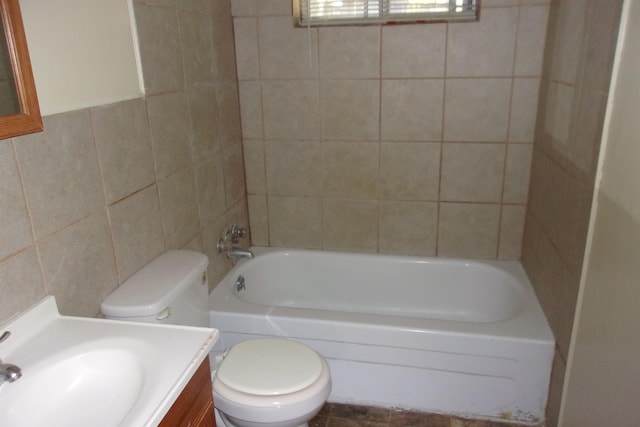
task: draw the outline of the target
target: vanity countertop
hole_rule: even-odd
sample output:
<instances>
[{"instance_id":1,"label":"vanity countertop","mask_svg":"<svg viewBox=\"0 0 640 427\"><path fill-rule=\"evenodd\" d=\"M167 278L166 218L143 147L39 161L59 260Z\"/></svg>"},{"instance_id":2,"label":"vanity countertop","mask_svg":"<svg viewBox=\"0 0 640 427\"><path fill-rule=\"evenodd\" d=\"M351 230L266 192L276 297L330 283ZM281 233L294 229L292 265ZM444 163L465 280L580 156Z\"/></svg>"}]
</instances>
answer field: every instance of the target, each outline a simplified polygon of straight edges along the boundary
<instances>
[{"instance_id":1,"label":"vanity countertop","mask_svg":"<svg viewBox=\"0 0 640 427\"><path fill-rule=\"evenodd\" d=\"M143 323L93 318L85 318L60 315L53 297L46 297L31 308L1 325L0 334L10 332L0 344L0 359L6 364L13 364L21 369L22 377L12 383L6 382L0 385L0 425L7 427L39 425L56 426L82 425L103 426L156 426L163 418L219 337L217 329Z\"/></svg>"}]
</instances>

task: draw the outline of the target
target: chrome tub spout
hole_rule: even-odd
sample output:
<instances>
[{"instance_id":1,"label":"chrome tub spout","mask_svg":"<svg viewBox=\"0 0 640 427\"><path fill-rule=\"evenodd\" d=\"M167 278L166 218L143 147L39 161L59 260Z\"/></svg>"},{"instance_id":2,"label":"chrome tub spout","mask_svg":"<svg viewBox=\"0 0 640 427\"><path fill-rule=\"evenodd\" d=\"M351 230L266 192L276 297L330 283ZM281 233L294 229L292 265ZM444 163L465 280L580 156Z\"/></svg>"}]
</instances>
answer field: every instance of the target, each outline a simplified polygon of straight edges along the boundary
<instances>
[{"instance_id":1,"label":"chrome tub spout","mask_svg":"<svg viewBox=\"0 0 640 427\"><path fill-rule=\"evenodd\" d=\"M252 252L248 249L241 248L233 246L226 251L226 256L231 259L235 259L246 258L250 259L254 256Z\"/></svg>"}]
</instances>

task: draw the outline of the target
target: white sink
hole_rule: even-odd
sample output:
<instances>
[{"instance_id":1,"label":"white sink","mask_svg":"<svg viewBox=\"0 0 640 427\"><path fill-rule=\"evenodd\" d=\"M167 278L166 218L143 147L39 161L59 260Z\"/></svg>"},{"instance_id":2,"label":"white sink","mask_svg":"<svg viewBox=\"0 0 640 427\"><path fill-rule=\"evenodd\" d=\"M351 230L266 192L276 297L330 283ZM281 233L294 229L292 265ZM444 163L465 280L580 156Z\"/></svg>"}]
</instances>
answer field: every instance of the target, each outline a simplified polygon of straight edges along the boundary
<instances>
[{"instance_id":1,"label":"white sink","mask_svg":"<svg viewBox=\"0 0 640 427\"><path fill-rule=\"evenodd\" d=\"M59 316L54 298L48 297L16 319L2 326L0 333L8 330L12 333L7 340L0 344L0 358L6 363L17 365L22 370L22 377L12 383L5 382L0 387L0 423L3 427L18 426L136 426L157 426L219 336L215 329L124 322L109 320Z\"/></svg>"},{"instance_id":2,"label":"white sink","mask_svg":"<svg viewBox=\"0 0 640 427\"><path fill-rule=\"evenodd\" d=\"M101 349L81 352L77 354L72 353L53 361L48 358L27 368L28 375L13 383L0 388L0 417L4 424L43 426L54 420L62 425L89 425L97 418L106 425L118 425L125 417L138 400L144 381L144 372L139 358L130 351L119 349ZM83 411L77 411L78 407L89 407L96 408L88 414Z\"/></svg>"}]
</instances>

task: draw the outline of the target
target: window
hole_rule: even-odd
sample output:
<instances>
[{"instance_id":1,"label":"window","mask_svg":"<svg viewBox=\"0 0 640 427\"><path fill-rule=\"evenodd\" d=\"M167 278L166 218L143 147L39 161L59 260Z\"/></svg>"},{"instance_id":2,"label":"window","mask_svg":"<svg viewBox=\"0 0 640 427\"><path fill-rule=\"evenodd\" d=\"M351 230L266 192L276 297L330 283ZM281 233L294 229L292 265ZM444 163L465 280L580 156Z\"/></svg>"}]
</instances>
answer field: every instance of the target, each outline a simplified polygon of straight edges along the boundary
<instances>
[{"instance_id":1,"label":"window","mask_svg":"<svg viewBox=\"0 0 640 427\"><path fill-rule=\"evenodd\" d=\"M390 23L403 22L445 21L464 20L475 20L477 11L477 0L293 0L293 7L295 16L299 25L304 26L330 25Z\"/></svg>"}]
</instances>

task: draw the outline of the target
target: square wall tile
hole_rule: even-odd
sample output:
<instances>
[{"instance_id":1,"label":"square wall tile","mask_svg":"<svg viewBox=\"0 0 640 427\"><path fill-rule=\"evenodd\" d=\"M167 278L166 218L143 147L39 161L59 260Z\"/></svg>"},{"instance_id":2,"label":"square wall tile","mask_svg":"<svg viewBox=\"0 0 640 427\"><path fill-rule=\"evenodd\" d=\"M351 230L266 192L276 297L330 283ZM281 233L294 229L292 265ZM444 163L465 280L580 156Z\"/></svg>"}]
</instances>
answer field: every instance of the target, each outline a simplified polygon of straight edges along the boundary
<instances>
[{"instance_id":1,"label":"square wall tile","mask_svg":"<svg viewBox=\"0 0 640 427\"><path fill-rule=\"evenodd\" d=\"M568 177L565 171L555 162L545 154L541 152L538 148L534 148L531 170L531 181L536 185L530 185L530 190L527 201L528 205L528 209L540 224L547 234L556 244L562 233L562 229L564 225L558 219L564 217L566 190L568 183Z\"/></svg>"},{"instance_id":2,"label":"square wall tile","mask_svg":"<svg viewBox=\"0 0 640 427\"><path fill-rule=\"evenodd\" d=\"M165 248L157 187L154 185L139 192L109 207L109 213L117 267L119 274L119 284L125 280L165 250Z\"/></svg>"},{"instance_id":3,"label":"square wall tile","mask_svg":"<svg viewBox=\"0 0 640 427\"><path fill-rule=\"evenodd\" d=\"M524 228L526 209L526 205L503 205L502 208L500 228L500 233L498 249L498 259L509 260L519 260L521 255L522 240Z\"/></svg>"},{"instance_id":4,"label":"square wall tile","mask_svg":"<svg viewBox=\"0 0 640 427\"><path fill-rule=\"evenodd\" d=\"M229 207L236 203L246 195L245 178L244 163L241 144L237 144L225 149L222 153L222 163L224 175L224 184L226 205Z\"/></svg>"},{"instance_id":5,"label":"square wall tile","mask_svg":"<svg viewBox=\"0 0 640 427\"><path fill-rule=\"evenodd\" d=\"M91 109L93 127L104 181L107 203L112 203L153 183L155 179L152 148L147 115L146 103L140 99L122 102L104 107L96 107Z\"/></svg>"},{"instance_id":6,"label":"square wall tile","mask_svg":"<svg viewBox=\"0 0 640 427\"><path fill-rule=\"evenodd\" d=\"M180 89L184 84L184 79L181 46L180 28L176 9L150 6L143 3L134 2L136 24L139 41L141 61L144 79L145 91L147 95Z\"/></svg>"},{"instance_id":7,"label":"square wall tile","mask_svg":"<svg viewBox=\"0 0 640 427\"><path fill-rule=\"evenodd\" d=\"M504 203L520 203L525 204L528 200L529 179L530 177L532 153L533 148L531 144L508 144L507 148L505 178L504 182L503 199Z\"/></svg>"},{"instance_id":8,"label":"square wall tile","mask_svg":"<svg viewBox=\"0 0 640 427\"><path fill-rule=\"evenodd\" d=\"M549 78L553 80L571 84L578 82L582 74L582 68L580 64L582 57L582 50L575 47L583 45L583 38L587 30L588 8L590 2L576 1L572 2L557 2L550 10L549 24L553 30L549 32L547 44L553 46L547 59L550 67ZM554 22L563 23L555 26Z\"/></svg>"},{"instance_id":9,"label":"square wall tile","mask_svg":"<svg viewBox=\"0 0 640 427\"><path fill-rule=\"evenodd\" d=\"M241 117L241 122L242 136L245 138L254 138L258 139L263 137L262 102L261 84L257 81L240 81L238 86Z\"/></svg>"},{"instance_id":10,"label":"square wall tile","mask_svg":"<svg viewBox=\"0 0 640 427\"><path fill-rule=\"evenodd\" d=\"M167 249L175 249L180 248L194 237L200 230L200 226L197 195L193 168L189 167L158 182L158 189L163 227Z\"/></svg>"},{"instance_id":11,"label":"square wall tile","mask_svg":"<svg viewBox=\"0 0 640 427\"><path fill-rule=\"evenodd\" d=\"M26 310L41 298L47 295L41 274L37 253L35 247L31 247L26 250L19 253L12 257L7 258L0 262L0 292L2 295L2 304L0 304L0 321L3 322L7 320L11 317Z\"/></svg>"},{"instance_id":12,"label":"square wall tile","mask_svg":"<svg viewBox=\"0 0 640 427\"><path fill-rule=\"evenodd\" d=\"M0 247L0 260L30 245L33 241L32 232L21 180L18 171L13 149L13 144L9 141L0 141L0 194L2 194L2 202L0 205L0 216L2 220L0 223L0 240L2 244Z\"/></svg>"},{"instance_id":13,"label":"square wall tile","mask_svg":"<svg viewBox=\"0 0 640 427\"><path fill-rule=\"evenodd\" d=\"M147 4L148 5L163 7L168 8L175 8L176 2L176 0L133 0L133 3Z\"/></svg>"},{"instance_id":14,"label":"square wall tile","mask_svg":"<svg viewBox=\"0 0 640 427\"><path fill-rule=\"evenodd\" d=\"M186 10L196 12L203 14L211 14L212 12L213 2L210 0L180 0L177 4L179 10Z\"/></svg>"},{"instance_id":15,"label":"square wall tile","mask_svg":"<svg viewBox=\"0 0 640 427\"><path fill-rule=\"evenodd\" d=\"M437 250L438 256L444 256L465 257L481 259L495 259L497 254L500 216L500 205L494 204L448 203L440 203L440 208L438 230L438 245Z\"/></svg>"},{"instance_id":16,"label":"square wall tile","mask_svg":"<svg viewBox=\"0 0 640 427\"><path fill-rule=\"evenodd\" d=\"M438 200L440 172L440 143L417 143L385 142L380 144L380 199L397 200L410 200L433 201Z\"/></svg>"},{"instance_id":17,"label":"square wall tile","mask_svg":"<svg viewBox=\"0 0 640 427\"><path fill-rule=\"evenodd\" d=\"M518 6L521 0L482 0L482 6L483 8L488 7L499 7L514 6Z\"/></svg>"},{"instance_id":18,"label":"square wall tile","mask_svg":"<svg viewBox=\"0 0 640 427\"><path fill-rule=\"evenodd\" d=\"M560 155L566 158L570 158L572 124L574 120L574 106L577 102L579 91L576 87L551 81L548 88L548 93L546 94L545 105L541 107L541 113L545 115L542 124L542 133L541 138L546 139L554 150Z\"/></svg>"},{"instance_id":19,"label":"square wall tile","mask_svg":"<svg viewBox=\"0 0 640 427\"><path fill-rule=\"evenodd\" d=\"M221 142L216 139L216 119L218 116L218 108L216 88L210 85L199 85L188 88L186 92L189 112L191 122L192 136L191 140L192 154L194 160L203 159L216 153L220 150Z\"/></svg>"},{"instance_id":20,"label":"square wall tile","mask_svg":"<svg viewBox=\"0 0 640 427\"><path fill-rule=\"evenodd\" d=\"M149 121L157 178L161 179L189 165L192 160L190 143L191 135L191 129L186 97L183 92L173 92L147 98L147 106L149 117Z\"/></svg>"},{"instance_id":21,"label":"square wall tile","mask_svg":"<svg viewBox=\"0 0 640 427\"><path fill-rule=\"evenodd\" d=\"M49 239L39 244L39 250L45 282L48 293L55 296L61 314L78 316L93 317L100 313L100 304L118 285L114 254L106 212L102 212L87 218Z\"/></svg>"},{"instance_id":22,"label":"square wall tile","mask_svg":"<svg viewBox=\"0 0 640 427\"><path fill-rule=\"evenodd\" d=\"M31 215L36 239L49 235L83 218L103 206L105 202L98 164L95 141L92 133L90 115L87 109L63 114L45 117L43 122L47 132L28 135L18 138L15 145L18 161L24 182L24 189ZM153 176L153 163L150 157L151 167L149 171Z\"/></svg>"},{"instance_id":23,"label":"square wall tile","mask_svg":"<svg viewBox=\"0 0 640 427\"><path fill-rule=\"evenodd\" d=\"M207 82L212 80L214 67L214 53L212 36L213 30L211 16L187 11L180 11L179 14L182 60L184 70L185 82L188 85Z\"/></svg>"},{"instance_id":24,"label":"square wall tile","mask_svg":"<svg viewBox=\"0 0 640 427\"><path fill-rule=\"evenodd\" d=\"M263 81L262 85L264 132L266 138L275 139L318 139L319 135L319 85L317 81L304 81Z\"/></svg>"},{"instance_id":25,"label":"square wall tile","mask_svg":"<svg viewBox=\"0 0 640 427\"><path fill-rule=\"evenodd\" d=\"M268 201L269 231L269 242L270 246L283 247L322 248L322 202L320 198L300 197L285 197L269 196Z\"/></svg>"},{"instance_id":26,"label":"square wall tile","mask_svg":"<svg viewBox=\"0 0 640 427\"><path fill-rule=\"evenodd\" d=\"M328 79L342 79L375 78L380 76L380 26L345 26L343 27L324 27L319 29L319 63L320 77Z\"/></svg>"},{"instance_id":27,"label":"square wall tile","mask_svg":"<svg viewBox=\"0 0 640 427\"><path fill-rule=\"evenodd\" d=\"M533 142L534 138L536 120L537 114L540 83L540 78L515 78L513 82L510 119L509 126L509 133L508 138L510 142Z\"/></svg>"},{"instance_id":28,"label":"square wall tile","mask_svg":"<svg viewBox=\"0 0 640 427\"><path fill-rule=\"evenodd\" d=\"M450 77L499 77L512 75L514 61L517 26L518 8L485 8L482 12L481 19L476 22L452 23L448 25L446 73Z\"/></svg>"},{"instance_id":29,"label":"square wall tile","mask_svg":"<svg viewBox=\"0 0 640 427\"><path fill-rule=\"evenodd\" d=\"M554 243L564 263L567 267L573 277L579 278L581 274L589 227L593 195L593 188L586 188L577 180L566 177L566 186L562 189L556 188L560 193L561 202L560 207L560 215L554 218L562 232L554 239Z\"/></svg>"},{"instance_id":30,"label":"square wall tile","mask_svg":"<svg viewBox=\"0 0 640 427\"><path fill-rule=\"evenodd\" d=\"M328 141L322 143L323 191L323 195L331 197L369 198L378 198L378 186L379 144L363 142L336 142Z\"/></svg>"},{"instance_id":31,"label":"square wall tile","mask_svg":"<svg viewBox=\"0 0 640 427\"><path fill-rule=\"evenodd\" d=\"M446 24L434 24L425 25L391 25L382 27L382 52L381 73L383 78L423 78L444 77L446 42Z\"/></svg>"},{"instance_id":32,"label":"square wall tile","mask_svg":"<svg viewBox=\"0 0 640 427\"><path fill-rule=\"evenodd\" d=\"M381 129L381 139L389 141L440 141L442 134L442 107L444 95L443 91L444 85L443 80L437 79L426 79L422 80L382 80Z\"/></svg>"},{"instance_id":33,"label":"square wall tile","mask_svg":"<svg viewBox=\"0 0 640 427\"><path fill-rule=\"evenodd\" d=\"M540 238L540 243L537 248L539 253L535 255L536 268L542 272L540 276L544 281L536 283L545 285L536 288L536 294L545 312L547 319L556 339L556 344L565 359L567 358L571 339L571 333L575 311L579 281L578 277L571 275L552 242L543 234Z\"/></svg>"},{"instance_id":34,"label":"square wall tile","mask_svg":"<svg viewBox=\"0 0 640 427\"><path fill-rule=\"evenodd\" d=\"M286 15L290 18L292 14L292 2L289 0L260 0L257 6L258 14L262 16L276 15Z\"/></svg>"},{"instance_id":35,"label":"square wall tile","mask_svg":"<svg viewBox=\"0 0 640 427\"><path fill-rule=\"evenodd\" d=\"M378 248L377 240L378 232L378 201L372 200L324 199L323 204L323 249L363 252L376 252Z\"/></svg>"},{"instance_id":36,"label":"square wall tile","mask_svg":"<svg viewBox=\"0 0 640 427\"><path fill-rule=\"evenodd\" d=\"M601 92L583 88L580 93L578 103L575 107L574 114L575 119L574 130L571 140L569 152L571 165L576 167L584 178L582 180L585 186L589 187L593 185L597 171L597 166L600 152L600 148L606 112L607 108L608 96Z\"/></svg>"},{"instance_id":37,"label":"square wall tile","mask_svg":"<svg viewBox=\"0 0 640 427\"><path fill-rule=\"evenodd\" d=\"M438 209L438 204L434 202L420 202L402 201L398 202L386 201L380 201L379 249L380 253L432 256L436 255L436 240Z\"/></svg>"},{"instance_id":38,"label":"square wall tile","mask_svg":"<svg viewBox=\"0 0 640 427\"><path fill-rule=\"evenodd\" d=\"M265 143L261 140L256 140L248 139L243 141L243 151L245 170L245 177L248 194L267 194L265 155Z\"/></svg>"},{"instance_id":39,"label":"square wall tile","mask_svg":"<svg viewBox=\"0 0 640 427\"><path fill-rule=\"evenodd\" d=\"M502 144L460 143L443 144L440 194L441 200L452 201L479 202L501 202L506 145Z\"/></svg>"},{"instance_id":40,"label":"square wall tile","mask_svg":"<svg viewBox=\"0 0 640 427\"><path fill-rule=\"evenodd\" d=\"M214 80L233 81L237 79L235 47L233 27L233 21L231 17L222 15L219 16L214 14L212 17L213 60L214 68L212 72Z\"/></svg>"},{"instance_id":41,"label":"square wall tile","mask_svg":"<svg viewBox=\"0 0 640 427\"><path fill-rule=\"evenodd\" d=\"M501 142L506 141L511 93L511 78L503 79L447 79L446 84L445 113L444 122L444 141L458 141Z\"/></svg>"},{"instance_id":42,"label":"square wall tile","mask_svg":"<svg viewBox=\"0 0 640 427\"><path fill-rule=\"evenodd\" d=\"M231 0L231 10L232 16L255 16L257 13L257 0Z\"/></svg>"},{"instance_id":43,"label":"square wall tile","mask_svg":"<svg viewBox=\"0 0 640 427\"><path fill-rule=\"evenodd\" d=\"M308 79L317 78L318 74L317 59L317 29L296 28L290 15L281 17L268 17L260 18L258 22L258 33L261 77L265 79Z\"/></svg>"},{"instance_id":44,"label":"square wall tile","mask_svg":"<svg viewBox=\"0 0 640 427\"><path fill-rule=\"evenodd\" d=\"M260 76L260 69L258 39L258 24L256 18L253 17L249 18L234 18L233 23L234 31L235 51L237 72L238 80L245 80L258 79Z\"/></svg>"},{"instance_id":45,"label":"square wall tile","mask_svg":"<svg viewBox=\"0 0 640 427\"><path fill-rule=\"evenodd\" d=\"M320 141L266 141L265 146L265 154L266 174L268 186L268 194L273 195L300 196L320 196L322 189L322 149Z\"/></svg>"},{"instance_id":46,"label":"square wall tile","mask_svg":"<svg viewBox=\"0 0 640 427\"><path fill-rule=\"evenodd\" d=\"M514 69L515 75L522 76L539 76L542 72L542 68L547 29L547 25L549 13L549 6L542 5L534 7L521 7L518 21L517 46Z\"/></svg>"},{"instance_id":47,"label":"square wall tile","mask_svg":"<svg viewBox=\"0 0 640 427\"><path fill-rule=\"evenodd\" d=\"M374 80L330 80L320 82L321 98L321 131L323 139L362 140L377 140L379 135L379 106L380 94L379 83Z\"/></svg>"},{"instance_id":48,"label":"square wall tile","mask_svg":"<svg viewBox=\"0 0 640 427\"><path fill-rule=\"evenodd\" d=\"M269 246L269 220L267 202L267 197L263 195L248 195L248 205L250 221L251 239L251 244L259 246Z\"/></svg>"},{"instance_id":49,"label":"square wall tile","mask_svg":"<svg viewBox=\"0 0 640 427\"><path fill-rule=\"evenodd\" d=\"M609 90L612 69L618 36L623 5L623 0L615 0L608 2L589 2L589 24L585 38L585 60L583 81L585 86L604 92Z\"/></svg>"},{"instance_id":50,"label":"square wall tile","mask_svg":"<svg viewBox=\"0 0 640 427\"><path fill-rule=\"evenodd\" d=\"M197 163L195 172L198 195L199 216L203 228L208 226L226 211L225 183L222 159L218 156L212 156L204 161Z\"/></svg>"},{"instance_id":51,"label":"square wall tile","mask_svg":"<svg viewBox=\"0 0 640 427\"><path fill-rule=\"evenodd\" d=\"M240 118L240 109L238 95L238 86L236 82L223 82L215 85L215 100L217 108L216 110L217 114L213 119L215 131L215 143L222 149L241 143L242 139L242 134Z\"/></svg>"}]
</instances>

